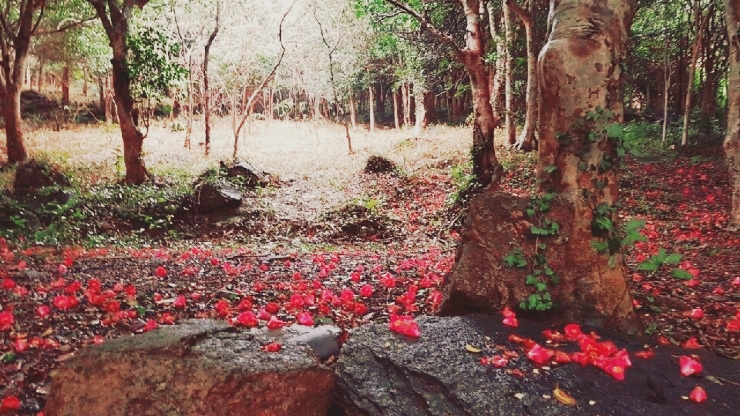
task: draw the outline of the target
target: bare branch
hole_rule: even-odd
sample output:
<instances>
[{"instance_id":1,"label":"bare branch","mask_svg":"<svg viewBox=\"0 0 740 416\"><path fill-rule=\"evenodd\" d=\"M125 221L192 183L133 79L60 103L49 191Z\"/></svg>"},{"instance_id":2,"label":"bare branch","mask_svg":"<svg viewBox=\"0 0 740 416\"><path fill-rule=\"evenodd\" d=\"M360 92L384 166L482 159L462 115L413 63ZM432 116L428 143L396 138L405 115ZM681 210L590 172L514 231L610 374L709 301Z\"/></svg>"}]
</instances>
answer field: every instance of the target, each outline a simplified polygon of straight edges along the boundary
<instances>
[{"instance_id":1,"label":"bare branch","mask_svg":"<svg viewBox=\"0 0 740 416\"><path fill-rule=\"evenodd\" d=\"M282 38L283 24L288 15L298 0L294 0L280 20L278 38L281 48L281 53L276 63L269 74L263 80L258 87L253 91L246 104L244 104L243 108L249 108L249 107L261 91L274 76L282 61L286 51ZM250 114L243 114L240 122L235 132L235 143L238 138L240 132L249 115Z\"/></svg>"},{"instance_id":2,"label":"bare branch","mask_svg":"<svg viewBox=\"0 0 740 416\"><path fill-rule=\"evenodd\" d=\"M515 0L505 0L507 5L510 9L512 11L520 18L525 25L530 25L532 20L531 14L526 10L519 5Z\"/></svg>"},{"instance_id":3,"label":"bare branch","mask_svg":"<svg viewBox=\"0 0 740 416\"><path fill-rule=\"evenodd\" d=\"M414 10L404 3L396 0L385 0L389 3L393 5L409 15L413 17L421 23L424 30L428 31L431 35L450 47L458 54L463 53L462 49L456 44L452 36L444 33L434 26L432 22L426 17Z\"/></svg>"}]
</instances>

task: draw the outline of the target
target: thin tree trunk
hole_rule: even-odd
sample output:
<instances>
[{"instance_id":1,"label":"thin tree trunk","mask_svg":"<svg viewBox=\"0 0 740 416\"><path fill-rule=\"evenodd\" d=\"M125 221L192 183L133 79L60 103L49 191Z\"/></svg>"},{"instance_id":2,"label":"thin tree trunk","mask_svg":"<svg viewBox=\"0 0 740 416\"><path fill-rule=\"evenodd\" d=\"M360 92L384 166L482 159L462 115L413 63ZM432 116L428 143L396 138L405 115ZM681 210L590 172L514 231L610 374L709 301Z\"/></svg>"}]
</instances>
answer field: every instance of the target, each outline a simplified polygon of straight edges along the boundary
<instances>
[{"instance_id":1,"label":"thin tree trunk","mask_svg":"<svg viewBox=\"0 0 740 416\"><path fill-rule=\"evenodd\" d=\"M664 89L663 93L664 97L663 108L663 117L662 130L661 147L665 148L665 144L667 135L668 111L670 87L671 71L668 54L669 52L669 40L666 32L664 33L665 39L664 74Z\"/></svg>"},{"instance_id":2,"label":"thin tree trunk","mask_svg":"<svg viewBox=\"0 0 740 416\"><path fill-rule=\"evenodd\" d=\"M394 125L396 130L400 129L399 110L399 90L396 88L394 88L393 93L393 103L394 121Z\"/></svg>"},{"instance_id":3,"label":"thin tree trunk","mask_svg":"<svg viewBox=\"0 0 740 416\"><path fill-rule=\"evenodd\" d=\"M528 9L526 10L521 7L513 0L506 0L507 5L522 21L525 28L526 36L527 60L526 115L524 126L522 131L516 142L516 147L521 150L528 151L534 150L535 146L535 130L537 122L538 108L537 101L537 60L535 47L534 43L535 39L533 19L532 15L533 11L534 0L528 0Z\"/></svg>"},{"instance_id":4,"label":"thin tree trunk","mask_svg":"<svg viewBox=\"0 0 740 416\"><path fill-rule=\"evenodd\" d=\"M409 128L411 121L411 102L410 87L408 83L404 83L402 87L403 97L403 124L404 128Z\"/></svg>"},{"instance_id":5,"label":"thin tree trunk","mask_svg":"<svg viewBox=\"0 0 740 416\"><path fill-rule=\"evenodd\" d=\"M193 75L192 54L189 54L188 57L189 62L188 81L188 107L186 125L185 133L184 148L191 149L191 141L193 128L194 110L194 96L195 92L193 82Z\"/></svg>"},{"instance_id":6,"label":"thin tree trunk","mask_svg":"<svg viewBox=\"0 0 740 416\"><path fill-rule=\"evenodd\" d=\"M511 11L507 1L504 0L503 8L505 41L504 44L504 63L505 73L504 77L505 91L505 122L504 122L506 142L510 147L516 145L516 129L514 121L513 106L513 62L512 51L514 39L514 33L512 25Z\"/></svg>"},{"instance_id":7,"label":"thin tree trunk","mask_svg":"<svg viewBox=\"0 0 740 416\"><path fill-rule=\"evenodd\" d=\"M740 4L735 0L725 0L725 8L730 52L729 57L727 134L723 145L725 152L731 186L732 198L732 205L728 229L736 231L740 229Z\"/></svg>"},{"instance_id":8,"label":"thin tree trunk","mask_svg":"<svg viewBox=\"0 0 740 416\"><path fill-rule=\"evenodd\" d=\"M355 103L352 91L350 89L349 96L349 101L350 119L353 130L357 128L356 119L356 103Z\"/></svg>"},{"instance_id":9,"label":"thin tree trunk","mask_svg":"<svg viewBox=\"0 0 740 416\"><path fill-rule=\"evenodd\" d=\"M684 109L683 129L681 143L682 146L686 146L688 142L688 134L689 122L691 114L691 108L693 92L693 85L697 63L703 36L709 14L707 14L702 17L702 13L700 9L697 9L695 13L699 25L696 37L692 49L691 60L689 65L688 80Z\"/></svg>"},{"instance_id":10,"label":"thin tree trunk","mask_svg":"<svg viewBox=\"0 0 740 416\"><path fill-rule=\"evenodd\" d=\"M424 91L419 87L417 87L417 91L415 91L416 100L415 101L415 119L416 117L414 131L415 135L420 135L426 128L428 124L428 120L426 104L425 95L429 93Z\"/></svg>"},{"instance_id":11,"label":"thin tree trunk","mask_svg":"<svg viewBox=\"0 0 740 416\"><path fill-rule=\"evenodd\" d=\"M67 107L70 103L70 69L68 64L65 64L62 75L62 105Z\"/></svg>"},{"instance_id":12,"label":"thin tree trunk","mask_svg":"<svg viewBox=\"0 0 740 416\"><path fill-rule=\"evenodd\" d=\"M203 69L204 105L205 142L205 154L207 157L210 153L211 145L211 117L212 113L211 108L211 93L209 83L208 67L211 47L219 31L221 2L219 0L216 4L216 20L214 29L209 36L204 48Z\"/></svg>"},{"instance_id":13,"label":"thin tree trunk","mask_svg":"<svg viewBox=\"0 0 740 416\"><path fill-rule=\"evenodd\" d=\"M371 133L375 133L375 116L374 93L372 85L368 89L368 96L369 118L369 128Z\"/></svg>"},{"instance_id":14,"label":"thin tree trunk","mask_svg":"<svg viewBox=\"0 0 740 416\"><path fill-rule=\"evenodd\" d=\"M565 247L557 269L560 283L553 289L553 301L559 304L564 318L611 327L627 332L641 332L642 326L633 309L624 261L618 246L612 247L611 241L619 241L616 206L618 199L619 170L618 166L617 139L605 132L606 126L617 124L622 120L624 71L622 65L634 8L631 0L617 0L606 2L598 0L562 0L551 3L549 40L540 54L538 73L540 90L539 123L540 142L537 175L540 192L555 192L558 204L551 207L547 218L555 218L568 229L562 237ZM592 245L594 241L609 242L610 250L598 252ZM597 217L614 225L603 229L593 227ZM573 257L566 253L579 253Z\"/></svg>"}]
</instances>

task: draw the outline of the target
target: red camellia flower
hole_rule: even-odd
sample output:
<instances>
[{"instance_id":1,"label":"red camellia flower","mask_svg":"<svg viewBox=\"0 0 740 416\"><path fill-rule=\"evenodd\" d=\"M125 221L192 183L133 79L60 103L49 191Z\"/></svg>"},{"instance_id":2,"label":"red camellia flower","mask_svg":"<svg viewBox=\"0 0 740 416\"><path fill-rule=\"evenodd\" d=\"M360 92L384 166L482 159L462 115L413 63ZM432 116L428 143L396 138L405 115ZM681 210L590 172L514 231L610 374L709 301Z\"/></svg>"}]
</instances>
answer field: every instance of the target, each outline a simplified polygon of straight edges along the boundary
<instances>
[{"instance_id":1,"label":"red camellia flower","mask_svg":"<svg viewBox=\"0 0 740 416\"><path fill-rule=\"evenodd\" d=\"M260 320L268 320L273 316L263 308L260 308L256 316Z\"/></svg>"},{"instance_id":2,"label":"red camellia flower","mask_svg":"<svg viewBox=\"0 0 740 416\"><path fill-rule=\"evenodd\" d=\"M65 286L64 292L69 295L73 295L81 289L81 283L78 281L77 281L70 283L66 288Z\"/></svg>"},{"instance_id":3,"label":"red camellia flower","mask_svg":"<svg viewBox=\"0 0 740 416\"><path fill-rule=\"evenodd\" d=\"M699 349L702 347L701 346L698 342L696 337L690 337L682 346L683 348L688 349Z\"/></svg>"},{"instance_id":4,"label":"red camellia flower","mask_svg":"<svg viewBox=\"0 0 740 416\"><path fill-rule=\"evenodd\" d=\"M740 319L736 318L728 321L726 327L727 332L740 332Z\"/></svg>"},{"instance_id":5,"label":"red camellia flower","mask_svg":"<svg viewBox=\"0 0 740 416\"><path fill-rule=\"evenodd\" d=\"M691 392L689 396L690 400L691 400L696 403L701 403L707 400L707 394L705 390L700 386L695 386L695 387Z\"/></svg>"},{"instance_id":6,"label":"red camellia flower","mask_svg":"<svg viewBox=\"0 0 740 416\"><path fill-rule=\"evenodd\" d=\"M137 293L135 286L131 285L129 285L124 288L124 290L125 292L128 297L132 297L132 298L136 296L136 291Z\"/></svg>"},{"instance_id":7,"label":"red camellia flower","mask_svg":"<svg viewBox=\"0 0 740 416\"><path fill-rule=\"evenodd\" d=\"M403 315L396 315L394 314L390 316L389 329L394 332L414 338L420 338L420 331L418 325L411 316Z\"/></svg>"},{"instance_id":8,"label":"red camellia flower","mask_svg":"<svg viewBox=\"0 0 740 416\"><path fill-rule=\"evenodd\" d=\"M518 325L518 321L514 312L513 312L508 306L503 309L502 313L504 317L503 321L504 325L510 326L513 327L517 327Z\"/></svg>"},{"instance_id":9,"label":"red camellia flower","mask_svg":"<svg viewBox=\"0 0 740 416\"><path fill-rule=\"evenodd\" d=\"M699 361L689 356L680 356L679 359L680 372L682 376L698 375L703 371L703 367Z\"/></svg>"},{"instance_id":10,"label":"red camellia flower","mask_svg":"<svg viewBox=\"0 0 740 416\"><path fill-rule=\"evenodd\" d=\"M355 295L354 293L351 289L345 288L341 291L340 297L341 301L346 304L348 304L354 301L354 297Z\"/></svg>"},{"instance_id":11,"label":"red camellia flower","mask_svg":"<svg viewBox=\"0 0 740 416\"><path fill-rule=\"evenodd\" d=\"M649 349L641 351L635 353L634 355L639 358L646 359L652 358L654 356L654 352L652 349Z\"/></svg>"},{"instance_id":12,"label":"red camellia flower","mask_svg":"<svg viewBox=\"0 0 740 416\"><path fill-rule=\"evenodd\" d=\"M14 411L21 409L21 403L19 399L15 396L8 396L3 398L0 404L0 413Z\"/></svg>"},{"instance_id":13,"label":"red camellia flower","mask_svg":"<svg viewBox=\"0 0 740 416\"><path fill-rule=\"evenodd\" d=\"M313 316L308 312L302 312L298 314L296 318L296 322L301 325L308 326L313 326L314 324Z\"/></svg>"},{"instance_id":14,"label":"red camellia flower","mask_svg":"<svg viewBox=\"0 0 740 416\"><path fill-rule=\"evenodd\" d=\"M355 302L354 304L353 311L354 315L359 316L365 315L367 312L367 308L363 303L359 302Z\"/></svg>"},{"instance_id":15,"label":"red camellia flower","mask_svg":"<svg viewBox=\"0 0 740 416\"><path fill-rule=\"evenodd\" d=\"M268 302L265 307L265 310L270 313L272 314L276 314L280 309L280 307L277 303L273 302Z\"/></svg>"},{"instance_id":16,"label":"red camellia flower","mask_svg":"<svg viewBox=\"0 0 740 416\"><path fill-rule=\"evenodd\" d=\"M576 324L569 324L564 327L564 329L565 335L568 340L572 341L576 341L582 335L582 331L580 325Z\"/></svg>"},{"instance_id":17,"label":"red camellia flower","mask_svg":"<svg viewBox=\"0 0 740 416\"><path fill-rule=\"evenodd\" d=\"M551 358L552 358L555 353L553 350L544 348L538 344L535 344L527 353L527 357L532 361L539 365L540 365L546 362Z\"/></svg>"},{"instance_id":18,"label":"red camellia flower","mask_svg":"<svg viewBox=\"0 0 740 416\"><path fill-rule=\"evenodd\" d=\"M161 315L160 319L160 323L164 325L173 325L175 322L175 317L171 314L167 312L165 312Z\"/></svg>"},{"instance_id":19,"label":"red camellia flower","mask_svg":"<svg viewBox=\"0 0 740 416\"><path fill-rule=\"evenodd\" d=\"M294 293L291 297L289 303L291 308L294 309L299 309L303 307L304 303L303 296L300 295L302 294Z\"/></svg>"},{"instance_id":20,"label":"red camellia flower","mask_svg":"<svg viewBox=\"0 0 740 416\"><path fill-rule=\"evenodd\" d=\"M691 310L690 317L693 319L702 319L704 316L704 311L700 308L695 308Z\"/></svg>"},{"instance_id":21,"label":"red camellia flower","mask_svg":"<svg viewBox=\"0 0 740 416\"><path fill-rule=\"evenodd\" d=\"M13 342L13 346L16 351L20 353L24 352L28 347L29 345L26 339L24 338L18 338Z\"/></svg>"},{"instance_id":22,"label":"red camellia flower","mask_svg":"<svg viewBox=\"0 0 740 416\"><path fill-rule=\"evenodd\" d=\"M78 301L76 297L72 296L58 295L52 301L53 305L58 309L63 310L67 310L77 305Z\"/></svg>"},{"instance_id":23,"label":"red camellia flower","mask_svg":"<svg viewBox=\"0 0 740 416\"><path fill-rule=\"evenodd\" d=\"M240 325L248 327L254 327L258 326L258 320L256 315L251 311L247 311L239 314L236 319L236 322Z\"/></svg>"},{"instance_id":24,"label":"red camellia flower","mask_svg":"<svg viewBox=\"0 0 740 416\"><path fill-rule=\"evenodd\" d=\"M263 291L266 287L266 286L263 282L259 281L255 281L253 284L253 291L258 293L259 292Z\"/></svg>"},{"instance_id":25,"label":"red camellia flower","mask_svg":"<svg viewBox=\"0 0 740 416\"><path fill-rule=\"evenodd\" d=\"M360 296L368 298L372 296L374 292L373 286L369 284L364 284L360 289Z\"/></svg>"},{"instance_id":26,"label":"red camellia flower","mask_svg":"<svg viewBox=\"0 0 740 416\"><path fill-rule=\"evenodd\" d=\"M278 352L282 349L282 345L278 342L272 342L268 344L261 347L262 350L266 352Z\"/></svg>"},{"instance_id":27,"label":"red camellia flower","mask_svg":"<svg viewBox=\"0 0 740 416\"><path fill-rule=\"evenodd\" d=\"M157 267L155 271L156 276L157 276L161 278L165 277L167 274L167 270L161 265Z\"/></svg>"},{"instance_id":28,"label":"red camellia flower","mask_svg":"<svg viewBox=\"0 0 740 416\"><path fill-rule=\"evenodd\" d=\"M144 332L147 332L155 329L159 326L158 325L153 319L148 319L145 324L143 328L142 328Z\"/></svg>"},{"instance_id":29,"label":"red camellia flower","mask_svg":"<svg viewBox=\"0 0 740 416\"><path fill-rule=\"evenodd\" d=\"M39 305L36 309L36 315L41 318L45 318L50 315L51 309L46 305Z\"/></svg>"},{"instance_id":30,"label":"red camellia flower","mask_svg":"<svg viewBox=\"0 0 740 416\"><path fill-rule=\"evenodd\" d=\"M390 273L386 273L380 278L380 282L384 287L388 288L392 288L396 287L396 280Z\"/></svg>"},{"instance_id":31,"label":"red camellia flower","mask_svg":"<svg viewBox=\"0 0 740 416\"><path fill-rule=\"evenodd\" d=\"M282 328L286 323L275 316L271 316L266 325L268 329L272 330L276 330Z\"/></svg>"},{"instance_id":32,"label":"red camellia flower","mask_svg":"<svg viewBox=\"0 0 740 416\"><path fill-rule=\"evenodd\" d=\"M222 299L219 299L216 303L214 308L217 312L218 315L223 318L229 315L229 304L226 300Z\"/></svg>"},{"instance_id":33,"label":"red camellia flower","mask_svg":"<svg viewBox=\"0 0 740 416\"><path fill-rule=\"evenodd\" d=\"M187 302L185 296L181 295L177 297L174 302L174 307L178 309L181 309L185 307Z\"/></svg>"},{"instance_id":34,"label":"red camellia flower","mask_svg":"<svg viewBox=\"0 0 740 416\"><path fill-rule=\"evenodd\" d=\"M3 279L2 287L5 289L10 289L14 288L16 284L14 280L9 278L4 278L6 279Z\"/></svg>"},{"instance_id":35,"label":"red camellia flower","mask_svg":"<svg viewBox=\"0 0 740 416\"><path fill-rule=\"evenodd\" d=\"M12 312L11 312L5 311L7 312L0 312L0 330L7 330L11 329L12 325L14 322L14 316Z\"/></svg>"},{"instance_id":36,"label":"red camellia flower","mask_svg":"<svg viewBox=\"0 0 740 416\"><path fill-rule=\"evenodd\" d=\"M156 304L157 303L162 301L162 297L161 294L157 293L156 292L153 296L153 300Z\"/></svg>"},{"instance_id":37,"label":"red camellia flower","mask_svg":"<svg viewBox=\"0 0 740 416\"><path fill-rule=\"evenodd\" d=\"M247 298L243 298L245 299L242 299L237 307L238 310L243 311L251 310L253 308L253 304L251 300Z\"/></svg>"}]
</instances>

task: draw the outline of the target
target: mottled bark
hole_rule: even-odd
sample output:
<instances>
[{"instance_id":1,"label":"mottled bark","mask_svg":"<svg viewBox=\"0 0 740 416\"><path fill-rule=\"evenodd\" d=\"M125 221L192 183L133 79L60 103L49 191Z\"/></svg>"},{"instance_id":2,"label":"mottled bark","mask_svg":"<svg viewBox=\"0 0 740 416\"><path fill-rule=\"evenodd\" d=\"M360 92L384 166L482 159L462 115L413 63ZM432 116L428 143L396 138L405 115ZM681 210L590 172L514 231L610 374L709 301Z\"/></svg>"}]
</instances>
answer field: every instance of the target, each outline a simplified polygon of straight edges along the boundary
<instances>
[{"instance_id":1,"label":"mottled bark","mask_svg":"<svg viewBox=\"0 0 740 416\"><path fill-rule=\"evenodd\" d=\"M736 0L725 0L725 8L730 49L729 64L728 93L728 108L727 131L724 146L732 191L732 206L731 210L729 228L733 230L740 230L740 3Z\"/></svg>"},{"instance_id":2,"label":"mottled bark","mask_svg":"<svg viewBox=\"0 0 740 416\"><path fill-rule=\"evenodd\" d=\"M605 132L605 127L619 122L622 117L624 71L621 66L634 8L631 0L562 0L551 3L550 20L551 30L548 41L540 53L538 70L540 98L539 115L540 140L537 172L540 192L553 192L573 207L549 214L569 224L571 232L563 237L567 253L565 258L551 259L551 264L558 264L560 283L554 296L566 317L638 333L643 328L632 307L623 258L618 247L601 254L592 247L592 241L605 238L592 229L598 207L610 207L604 216L617 224L616 205L618 197L618 169L617 140Z\"/></svg>"}]
</instances>

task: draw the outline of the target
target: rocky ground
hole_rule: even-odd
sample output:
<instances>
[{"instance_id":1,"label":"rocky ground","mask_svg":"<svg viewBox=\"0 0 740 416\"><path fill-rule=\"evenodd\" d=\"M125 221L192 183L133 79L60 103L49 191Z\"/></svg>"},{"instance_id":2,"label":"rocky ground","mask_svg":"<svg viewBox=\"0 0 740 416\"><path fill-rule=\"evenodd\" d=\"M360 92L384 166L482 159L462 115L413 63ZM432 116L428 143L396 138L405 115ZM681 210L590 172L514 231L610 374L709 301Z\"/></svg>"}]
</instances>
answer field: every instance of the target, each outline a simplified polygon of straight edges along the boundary
<instances>
[{"instance_id":1,"label":"rocky ground","mask_svg":"<svg viewBox=\"0 0 740 416\"><path fill-rule=\"evenodd\" d=\"M84 345L144 332L188 318L208 317L225 320L238 327L333 323L345 330L340 339L346 342L352 329L374 322L386 323L392 313L407 313L414 316L434 314L440 300L439 288L454 262L455 244L462 214L458 206L448 204L449 196L460 189L450 174L450 161L440 160L412 174L375 174L359 173L341 183L326 183L322 188L299 177L283 179L280 185L249 195L237 214L197 216L179 225L184 240L164 245L86 249L72 247L46 248L12 240L0 243L0 396L8 413L35 414L43 409L49 390L49 374ZM649 373L678 374L677 355L725 356L735 360L723 361L721 378L711 370L700 380L693 378L669 388L670 404L685 414L728 414L679 398L690 393L689 384L702 384L712 396L711 383L740 387L740 235L725 230L730 202L727 176L718 152L696 152L667 159L627 159L622 181L623 219L645 219L643 233L649 240L636 244L628 253L633 297L651 338L644 343L671 351L640 371L641 376L618 381L607 377L595 392L626 397L649 394ZM510 163L503 190L527 195L533 184L531 158ZM661 253L682 255L677 263L662 262L650 270L639 265ZM598 414L628 414L619 411L619 402L594 398L598 404L615 403ZM564 383L562 389L571 395L580 389ZM707 368L717 368L711 358L704 358ZM578 402L585 410L589 397L582 396ZM528 375L531 370L522 359L522 370Z\"/></svg>"}]
</instances>

